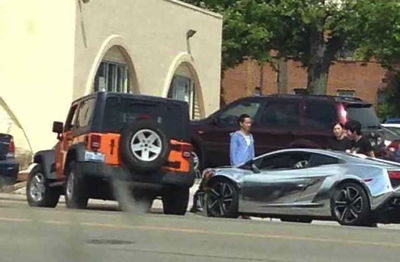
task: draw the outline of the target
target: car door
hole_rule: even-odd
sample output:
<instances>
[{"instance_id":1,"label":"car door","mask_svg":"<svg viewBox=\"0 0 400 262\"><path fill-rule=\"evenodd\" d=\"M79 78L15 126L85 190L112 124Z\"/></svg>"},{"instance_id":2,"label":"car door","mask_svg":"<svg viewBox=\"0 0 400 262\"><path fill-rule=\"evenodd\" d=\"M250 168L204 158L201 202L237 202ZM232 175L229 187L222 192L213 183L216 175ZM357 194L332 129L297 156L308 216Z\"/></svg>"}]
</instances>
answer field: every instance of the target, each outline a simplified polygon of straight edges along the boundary
<instances>
[{"instance_id":1,"label":"car door","mask_svg":"<svg viewBox=\"0 0 400 262\"><path fill-rule=\"evenodd\" d=\"M333 156L327 155L320 153L313 153L310 158L309 167L303 177L305 186L300 196L297 201L311 204L308 206L316 205L320 205L322 201L326 199L326 194L328 194L330 189L331 189L329 185L333 184L336 180L332 177L339 176L346 172L344 165L340 165L341 160ZM329 179L329 181L325 180Z\"/></svg>"},{"instance_id":2,"label":"car door","mask_svg":"<svg viewBox=\"0 0 400 262\"><path fill-rule=\"evenodd\" d=\"M239 129L239 125L238 120L240 115L247 114L255 121L257 121L258 114L262 103L262 99L243 99L235 102L223 109L214 116L211 121L211 124L204 127L201 131L201 135L203 143L202 145L208 166L230 165L229 156L229 147L231 134Z\"/></svg>"},{"instance_id":3,"label":"car door","mask_svg":"<svg viewBox=\"0 0 400 262\"><path fill-rule=\"evenodd\" d=\"M260 128L254 128L252 132L255 138L256 144L256 153L261 154L272 151L289 147L296 139L297 134L299 133L301 124L300 117L300 99L293 98L289 99L279 97L275 98L269 98L267 102L263 104L262 111L260 114L259 124ZM258 126L256 123L254 127Z\"/></svg>"},{"instance_id":4,"label":"car door","mask_svg":"<svg viewBox=\"0 0 400 262\"><path fill-rule=\"evenodd\" d=\"M305 99L303 109L304 107L304 127L298 132L297 137L298 140L302 140L316 148L326 148L330 139L331 139L333 126L338 121L338 117L336 107L334 103L329 101L323 100Z\"/></svg>"},{"instance_id":5,"label":"car door","mask_svg":"<svg viewBox=\"0 0 400 262\"><path fill-rule=\"evenodd\" d=\"M73 141L73 129L76 123L77 116L78 104L73 104L75 105L72 105L68 114L67 119L64 126L64 130L60 138L60 140L57 144L55 149L56 153L55 159L56 163L56 172L57 178L62 179L64 176L64 172L66 157L70 146L72 145Z\"/></svg>"},{"instance_id":6,"label":"car door","mask_svg":"<svg viewBox=\"0 0 400 262\"><path fill-rule=\"evenodd\" d=\"M296 206L298 200L302 194L307 182L306 176L307 172L307 168L311 154L306 152L298 151L290 151L279 153L266 156L257 160L254 164L260 169L260 173L244 176L241 187L241 203L239 208L241 212L255 213L286 214L289 208Z\"/></svg>"}]
</instances>

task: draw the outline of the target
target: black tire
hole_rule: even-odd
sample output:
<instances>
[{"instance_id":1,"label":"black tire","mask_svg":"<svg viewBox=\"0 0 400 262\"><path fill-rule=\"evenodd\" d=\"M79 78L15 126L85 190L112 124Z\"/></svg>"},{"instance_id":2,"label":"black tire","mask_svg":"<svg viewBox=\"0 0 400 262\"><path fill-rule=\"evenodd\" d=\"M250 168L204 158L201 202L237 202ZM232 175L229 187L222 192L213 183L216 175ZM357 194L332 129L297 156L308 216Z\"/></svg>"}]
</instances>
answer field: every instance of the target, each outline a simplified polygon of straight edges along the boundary
<instances>
[{"instance_id":1,"label":"black tire","mask_svg":"<svg viewBox=\"0 0 400 262\"><path fill-rule=\"evenodd\" d=\"M312 218L306 217L282 217L279 219L283 222L289 222L306 223L310 223L314 220Z\"/></svg>"},{"instance_id":2,"label":"black tire","mask_svg":"<svg viewBox=\"0 0 400 262\"><path fill-rule=\"evenodd\" d=\"M31 171L28 178L26 190L27 200L29 205L35 207L45 207L54 208L58 203L60 195L58 188L49 187L48 182L45 176L40 164L37 164Z\"/></svg>"},{"instance_id":3,"label":"black tire","mask_svg":"<svg viewBox=\"0 0 400 262\"><path fill-rule=\"evenodd\" d=\"M237 218L239 215L238 210L239 200L239 196L237 187L231 182L224 179L215 181L210 184L205 196L205 203L207 210L207 215L213 217Z\"/></svg>"},{"instance_id":4,"label":"black tire","mask_svg":"<svg viewBox=\"0 0 400 262\"><path fill-rule=\"evenodd\" d=\"M370 226L376 224L372 217L368 195L367 194L362 186L356 183L352 182L345 182L337 187L334 191L331 200L331 209L332 215L341 225L364 226Z\"/></svg>"},{"instance_id":5,"label":"black tire","mask_svg":"<svg viewBox=\"0 0 400 262\"><path fill-rule=\"evenodd\" d=\"M83 209L87 207L88 201L89 199L87 191L87 186L84 178L82 173L78 169L75 162L71 161L68 165L67 175L65 189L65 201L67 208L79 209Z\"/></svg>"},{"instance_id":6,"label":"black tire","mask_svg":"<svg viewBox=\"0 0 400 262\"><path fill-rule=\"evenodd\" d=\"M189 195L189 188L174 187L165 191L162 197L163 206L164 214L177 215L185 215L186 212L188 207Z\"/></svg>"},{"instance_id":7,"label":"black tire","mask_svg":"<svg viewBox=\"0 0 400 262\"><path fill-rule=\"evenodd\" d=\"M165 133L163 132L158 124L152 120L141 120L130 126L124 128L121 133L120 146L120 152L123 162L129 167L135 171L140 172L147 172L159 169L168 159L170 151L170 144L169 139ZM134 152L132 147L135 141L139 143L134 144L141 148ZM155 137L154 143L150 143L151 137ZM140 134L144 134L145 139L140 139ZM161 150L156 153L151 150ZM149 134L148 138L145 134Z\"/></svg>"}]
</instances>

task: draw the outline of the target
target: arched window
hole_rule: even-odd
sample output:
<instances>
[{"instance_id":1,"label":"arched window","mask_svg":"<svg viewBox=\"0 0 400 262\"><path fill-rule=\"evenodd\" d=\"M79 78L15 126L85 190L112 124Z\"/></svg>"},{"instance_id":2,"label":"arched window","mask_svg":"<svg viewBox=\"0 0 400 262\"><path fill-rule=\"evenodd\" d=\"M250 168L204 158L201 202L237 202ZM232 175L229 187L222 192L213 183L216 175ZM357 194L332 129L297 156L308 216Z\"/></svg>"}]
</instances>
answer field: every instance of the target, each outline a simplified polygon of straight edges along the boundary
<instances>
[{"instance_id":1,"label":"arched window","mask_svg":"<svg viewBox=\"0 0 400 262\"><path fill-rule=\"evenodd\" d=\"M183 62L176 70L171 82L168 94L168 98L170 98L188 102L190 107L190 117L193 119L199 119L201 115L200 110L198 95L196 92L197 87L193 70L190 66Z\"/></svg>"},{"instance_id":2,"label":"arched window","mask_svg":"<svg viewBox=\"0 0 400 262\"><path fill-rule=\"evenodd\" d=\"M94 91L107 91L127 93L130 92L130 75L128 63L120 47L114 46L108 50L99 66L95 77L94 84Z\"/></svg>"}]
</instances>

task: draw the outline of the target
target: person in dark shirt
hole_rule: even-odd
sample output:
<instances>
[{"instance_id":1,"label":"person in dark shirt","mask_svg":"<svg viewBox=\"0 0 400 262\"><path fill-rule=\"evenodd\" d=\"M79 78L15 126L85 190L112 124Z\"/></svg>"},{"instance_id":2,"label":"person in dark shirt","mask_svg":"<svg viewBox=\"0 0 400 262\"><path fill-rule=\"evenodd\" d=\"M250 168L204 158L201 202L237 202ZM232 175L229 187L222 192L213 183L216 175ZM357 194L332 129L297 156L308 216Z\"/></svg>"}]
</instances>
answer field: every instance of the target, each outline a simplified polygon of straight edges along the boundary
<instances>
[{"instance_id":1,"label":"person in dark shirt","mask_svg":"<svg viewBox=\"0 0 400 262\"><path fill-rule=\"evenodd\" d=\"M362 137L361 128L361 123L355 120L350 120L345 124L345 128L347 132L348 137L352 140L353 144L352 145L351 152L354 153L363 154L371 157L375 157L372 146L368 139L363 136Z\"/></svg>"},{"instance_id":2,"label":"person in dark shirt","mask_svg":"<svg viewBox=\"0 0 400 262\"><path fill-rule=\"evenodd\" d=\"M347 137L346 132L342 123L339 122L334 124L333 128L333 132L334 136L329 140L328 144L328 148L334 150L341 151L345 151L352 148L352 141Z\"/></svg>"}]
</instances>

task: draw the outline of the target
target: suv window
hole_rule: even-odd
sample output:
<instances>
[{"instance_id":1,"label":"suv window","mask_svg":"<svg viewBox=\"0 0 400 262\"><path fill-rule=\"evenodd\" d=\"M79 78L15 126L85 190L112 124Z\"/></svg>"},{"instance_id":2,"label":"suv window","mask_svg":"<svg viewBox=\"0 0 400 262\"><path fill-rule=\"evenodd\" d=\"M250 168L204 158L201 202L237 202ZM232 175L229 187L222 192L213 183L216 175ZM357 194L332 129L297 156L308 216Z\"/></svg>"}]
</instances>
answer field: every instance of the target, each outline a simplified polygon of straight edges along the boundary
<instances>
[{"instance_id":1,"label":"suv window","mask_svg":"<svg viewBox=\"0 0 400 262\"><path fill-rule=\"evenodd\" d=\"M276 127L280 128L283 127L298 127L300 122L299 105L299 101L292 101L282 100L280 101L270 101L265 105L261 119L261 123L266 126L271 127Z\"/></svg>"},{"instance_id":2,"label":"suv window","mask_svg":"<svg viewBox=\"0 0 400 262\"><path fill-rule=\"evenodd\" d=\"M325 165L336 164L340 162L340 160L336 158L320 154L313 154L312 157L310 165L310 167L315 167Z\"/></svg>"},{"instance_id":3,"label":"suv window","mask_svg":"<svg viewBox=\"0 0 400 262\"><path fill-rule=\"evenodd\" d=\"M306 125L315 129L324 130L331 129L333 125L337 120L336 108L334 104L328 103L324 101L306 101L305 113Z\"/></svg>"},{"instance_id":4,"label":"suv window","mask_svg":"<svg viewBox=\"0 0 400 262\"><path fill-rule=\"evenodd\" d=\"M89 125L93 115L93 113L95 106L95 100L94 98L83 101L80 105L77 114L77 118L76 127L79 128L86 127Z\"/></svg>"},{"instance_id":5,"label":"suv window","mask_svg":"<svg viewBox=\"0 0 400 262\"><path fill-rule=\"evenodd\" d=\"M360 122L363 128L376 128L380 126L379 121L373 108L372 105L350 105L346 107L346 109L349 121L350 120L356 120Z\"/></svg>"},{"instance_id":6,"label":"suv window","mask_svg":"<svg viewBox=\"0 0 400 262\"><path fill-rule=\"evenodd\" d=\"M165 133L171 138L187 140L190 138L190 132L188 106L187 103L165 103L161 101L148 101L128 98L114 97L109 97L106 102L103 121L103 125L102 129L104 132L119 133L125 126L133 124L135 121L143 119L151 119L160 124ZM186 111L184 106L182 105L186 105Z\"/></svg>"},{"instance_id":7,"label":"suv window","mask_svg":"<svg viewBox=\"0 0 400 262\"><path fill-rule=\"evenodd\" d=\"M239 116L243 114L248 114L250 117L254 119L258 112L260 107L260 102L253 101L251 102L243 101L241 102L236 104L230 107L219 115L218 118L218 124L222 126L237 126L238 122Z\"/></svg>"},{"instance_id":8,"label":"suv window","mask_svg":"<svg viewBox=\"0 0 400 262\"><path fill-rule=\"evenodd\" d=\"M261 170L287 169L295 169L308 167L308 164L310 160L311 153L303 152L293 152L289 153L282 153L270 156L265 157L256 161L256 166ZM301 162L301 167L300 165Z\"/></svg>"}]
</instances>

